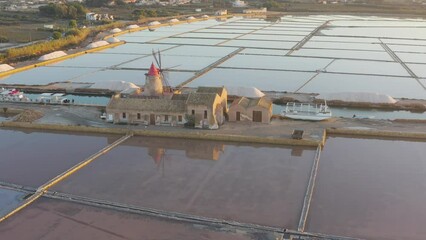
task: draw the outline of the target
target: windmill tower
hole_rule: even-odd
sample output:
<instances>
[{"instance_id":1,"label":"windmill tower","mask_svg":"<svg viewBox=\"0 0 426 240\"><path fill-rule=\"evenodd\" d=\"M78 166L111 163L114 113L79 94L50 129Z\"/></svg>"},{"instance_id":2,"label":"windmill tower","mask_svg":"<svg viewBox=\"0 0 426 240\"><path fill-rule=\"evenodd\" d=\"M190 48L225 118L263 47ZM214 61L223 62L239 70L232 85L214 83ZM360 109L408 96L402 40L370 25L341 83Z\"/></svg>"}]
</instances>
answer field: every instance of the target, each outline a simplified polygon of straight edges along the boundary
<instances>
[{"instance_id":1,"label":"windmill tower","mask_svg":"<svg viewBox=\"0 0 426 240\"><path fill-rule=\"evenodd\" d=\"M154 63L152 63L148 73L146 75L146 79L143 93L141 94L144 96L162 96L163 94L163 86L162 75L160 74L160 70L155 67Z\"/></svg>"},{"instance_id":2,"label":"windmill tower","mask_svg":"<svg viewBox=\"0 0 426 240\"><path fill-rule=\"evenodd\" d=\"M141 95L148 96L157 96L155 97L164 96L171 96L172 92L171 86L169 84L167 79L168 75L167 69L163 69L162 68L161 56L160 51L156 52L152 51L152 54L157 64L158 68L152 63L148 73L146 75L146 81L144 91ZM174 68L172 67L168 69Z\"/></svg>"}]
</instances>

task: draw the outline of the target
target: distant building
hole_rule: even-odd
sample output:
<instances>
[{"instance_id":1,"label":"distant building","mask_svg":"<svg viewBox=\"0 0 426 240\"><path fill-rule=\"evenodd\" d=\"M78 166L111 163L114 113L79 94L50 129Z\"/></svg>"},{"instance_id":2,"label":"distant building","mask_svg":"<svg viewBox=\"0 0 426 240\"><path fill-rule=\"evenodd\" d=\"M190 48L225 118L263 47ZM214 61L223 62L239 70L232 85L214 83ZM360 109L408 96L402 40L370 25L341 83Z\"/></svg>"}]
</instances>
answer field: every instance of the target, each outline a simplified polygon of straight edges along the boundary
<instances>
[{"instance_id":1,"label":"distant building","mask_svg":"<svg viewBox=\"0 0 426 240\"><path fill-rule=\"evenodd\" d=\"M244 8L243 13L248 14L263 14L267 12L267 8L262 8L258 9L245 9Z\"/></svg>"},{"instance_id":2,"label":"distant building","mask_svg":"<svg viewBox=\"0 0 426 240\"><path fill-rule=\"evenodd\" d=\"M122 123L152 125L164 125L173 126L182 125L189 121L193 121L196 128L216 129L225 122L225 117L227 110L227 92L225 88L221 87L200 87L196 92L192 92L188 94L174 94L164 91L160 71L152 64L148 74L146 74L146 82L144 90L141 94L118 94L112 97L106 109L107 119L115 123Z\"/></svg>"},{"instance_id":3,"label":"distant building","mask_svg":"<svg viewBox=\"0 0 426 240\"><path fill-rule=\"evenodd\" d=\"M215 12L216 17L217 16L221 16L229 14L227 13L229 12L225 9L221 10L219 10Z\"/></svg>"},{"instance_id":4,"label":"distant building","mask_svg":"<svg viewBox=\"0 0 426 240\"><path fill-rule=\"evenodd\" d=\"M247 5L244 1L238 0L234 0L236 1L232 2L232 6L235 7L246 7Z\"/></svg>"},{"instance_id":5,"label":"distant building","mask_svg":"<svg viewBox=\"0 0 426 240\"><path fill-rule=\"evenodd\" d=\"M258 98L252 98L240 97L242 98L235 99L231 105L228 113L229 117L229 121L248 121L266 123L270 123L272 115L272 102L264 97Z\"/></svg>"},{"instance_id":6,"label":"distant building","mask_svg":"<svg viewBox=\"0 0 426 240\"><path fill-rule=\"evenodd\" d=\"M90 13L86 13L86 20L90 21L94 21L109 20L114 20L114 19L113 15L105 14L98 14L91 12Z\"/></svg>"}]
</instances>

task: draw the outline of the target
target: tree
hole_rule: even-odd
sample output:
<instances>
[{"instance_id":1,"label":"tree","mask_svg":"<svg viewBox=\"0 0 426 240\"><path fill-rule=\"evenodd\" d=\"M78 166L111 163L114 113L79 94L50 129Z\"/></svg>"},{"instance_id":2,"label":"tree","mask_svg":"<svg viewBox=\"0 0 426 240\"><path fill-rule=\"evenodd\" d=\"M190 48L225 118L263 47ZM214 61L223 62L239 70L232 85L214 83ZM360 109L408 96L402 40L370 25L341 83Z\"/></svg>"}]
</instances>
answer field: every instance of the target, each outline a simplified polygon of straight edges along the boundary
<instances>
[{"instance_id":1,"label":"tree","mask_svg":"<svg viewBox=\"0 0 426 240\"><path fill-rule=\"evenodd\" d=\"M87 6L95 7L99 7L108 5L109 3L113 1L114 0L86 0L86 2L85 2Z\"/></svg>"},{"instance_id":2,"label":"tree","mask_svg":"<svg viewBox=\"0 0 426 240\"><path fill-rule=\"evenodd\" d=\"M60 39L62 37L62 33L58 31L54 31L56 32L53 32L52 37L54 39Z\"/></svg>"},{"instance_id":3,"label":"tree","mask_svg":"<svg viewBox=\"0 0 426 240\"><path fill-rule=\"evenodd\" d=\"M268 10L273 9L277 9L281 7L281 4L273 0L266 0L266 1L263 5L264 8L265 6Z\"/></svg>"},{"instance_id":4,"label":"tree","mask_svg":"<svg viewBox=\"0 0 426 240\"><path fill-rule=\"evenodd\" d=\"M58 4L50 3L47 5L39 7L39 10L40 14L49 17L60 18L75 19L79 17L83 17L88 10L82 5L79 3L74 2L72 3L65 3L67 4L60 3Z\"/></svg>"},{"instance_id":5,"label":"tree","mask_svg":"<svg viewBox=\"0 0 426 240\"><path fill-rule=\"evenodd\" d=\"M69 25L70 28L77 28L77 21L75 20L70 20Z\"/></svg>"}]
</instances>

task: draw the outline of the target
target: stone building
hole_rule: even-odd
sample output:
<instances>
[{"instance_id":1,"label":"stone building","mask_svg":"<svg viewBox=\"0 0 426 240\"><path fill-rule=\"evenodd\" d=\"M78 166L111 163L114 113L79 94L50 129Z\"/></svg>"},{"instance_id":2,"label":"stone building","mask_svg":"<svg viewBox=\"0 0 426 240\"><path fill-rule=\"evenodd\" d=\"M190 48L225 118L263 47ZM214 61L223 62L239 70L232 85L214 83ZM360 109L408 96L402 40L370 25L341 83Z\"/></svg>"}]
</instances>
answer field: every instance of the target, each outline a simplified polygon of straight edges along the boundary
<instances>
[{"instance_id":1,"label":"stone building","mask_svg":"<svg viewBox=\"0 0 426 240\"><path fill-rule=\"evenodd\" d=\"M221 87L200 87L197 91L186 94L174 94L170 92L165 92L166 87L163 87L160 71L152 64L150 69L146 77L146 82L143 93L127 94L117 94L112 97L106 108L107 119L114 123L144 124L147 125L167 125L172 126L183 125L189 121L193 122L196 128L201 128L216 129L225 122L225 118L227 111L227 93L225 88Z\"/></svg>"},{"instance_id":2,"label":"stone building","mask_svg":"<svg viewBox=\"0 0 426 240\"><path fill-rule=\"evenodd\" d=\"M272 102L264 97L258 98L250 98L242 97L234 100L229 108L229 112L228 113L229 117L229 121L248 121L266 123L270 123L272 115Z\"/></svg>"}]
</instances>

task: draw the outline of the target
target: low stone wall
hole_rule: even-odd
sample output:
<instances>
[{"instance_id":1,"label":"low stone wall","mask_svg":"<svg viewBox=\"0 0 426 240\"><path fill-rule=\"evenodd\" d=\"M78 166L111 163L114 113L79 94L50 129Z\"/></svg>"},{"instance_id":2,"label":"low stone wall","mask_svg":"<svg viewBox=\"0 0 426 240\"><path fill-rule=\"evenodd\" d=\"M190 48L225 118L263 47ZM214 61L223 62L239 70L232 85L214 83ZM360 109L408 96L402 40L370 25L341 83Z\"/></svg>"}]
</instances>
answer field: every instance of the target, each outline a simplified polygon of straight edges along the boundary
<instances>
[{"instance_id":1,"label":"low stone wall","mask_svg":"<svg viewBox=\"0 0 426 240\"><path fill-rule=\"evenodd\" d=\"M100 134L117 134L124 135L130 133L139 136L157 137L180 138L206 140L221 141L234 142L249 143L272 144L278 145L299 146L316 147L322 142L306 139L298 140L286 138L279 138L251 136L238 135L218 134L214 133L214 131L203 130L199 131L194 130L182 131L166 131L152 130L138 129L116 128L102 128L83 126L65 125L45 124L14 122L1 122L0 127L18 128L22 128L40 130L48 130L68 132L80 132Z\"/></svg>"}]
</instances>

